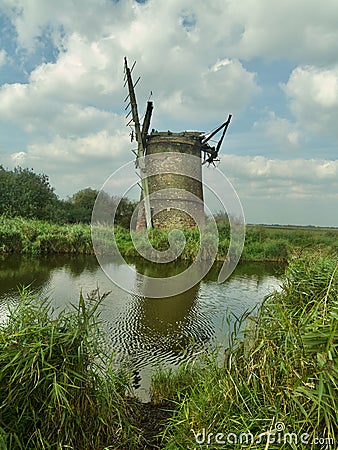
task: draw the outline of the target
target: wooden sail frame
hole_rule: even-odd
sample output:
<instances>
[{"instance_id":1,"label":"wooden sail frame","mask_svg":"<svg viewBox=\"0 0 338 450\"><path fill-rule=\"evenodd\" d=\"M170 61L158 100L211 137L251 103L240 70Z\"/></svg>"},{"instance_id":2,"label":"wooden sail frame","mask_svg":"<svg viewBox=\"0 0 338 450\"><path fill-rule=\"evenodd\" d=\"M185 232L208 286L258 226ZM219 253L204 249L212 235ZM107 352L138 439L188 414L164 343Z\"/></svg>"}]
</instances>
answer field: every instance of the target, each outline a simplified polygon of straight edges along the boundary
<instances>
[{"instance_id":1,"label":"wooden sail frame","mask_svg":"<svg viewBox=\"0 0 338 450\"><path fill-rule=\"evenodd\" d=\"M143 157L146 155L146 137L149 129L153 106L152 102L148 102L145 118L143 123L142 130L141 129L138 112L136 97L134 88L139 80L139 77L134 85L131 73L136 63L134 63L131 70L128 66L127 58L125 56L124 60L125 66L124 65L126 79L126 83L128 86L129 95L125 98L127 102L129 96L129 103L127 107L131 106L132 121L134 122L135 130L135 135L138 145L136 157L136 167L139 168L141 181L142 193L144 204L146 223L147 229L152 228L152 222L151 209L149 197L149 189L146 170ZM127 117L131 114L129 113Z\"/></svg>"}]
</instances>

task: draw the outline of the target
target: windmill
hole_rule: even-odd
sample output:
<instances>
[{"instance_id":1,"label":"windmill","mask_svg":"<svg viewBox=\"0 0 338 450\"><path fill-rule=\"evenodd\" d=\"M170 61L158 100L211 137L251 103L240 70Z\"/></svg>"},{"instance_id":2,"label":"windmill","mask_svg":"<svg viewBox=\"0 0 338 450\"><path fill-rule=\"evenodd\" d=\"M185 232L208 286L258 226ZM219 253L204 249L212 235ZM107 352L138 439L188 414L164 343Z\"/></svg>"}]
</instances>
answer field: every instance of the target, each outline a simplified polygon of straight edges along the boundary
<instances>
[{"instance_id":1,"label":"windmill","mask_svg":"<svg viewBox=\"0 0 338 450\"><path fill-rule=\"evenodd\" d=\"M145 116L141 127L135 92L135 87L141 78L139 76L134 84L132 74L135 64L129 69L126 56L124 62L125 83L128 87L128 94L124 101L127 102L126 111L130 108L127 119L131 116L127 125L131 127L131 137L136 139L137 149L133 151L136 157L135 164L140 180L142 206L139 211L136 229L157 227L158 228L189 228L204 220L204 212L202 174L202 164L214 164L218 159L219 152L232 116L228 116L227 120L214 130L208 133L193 131L185 131L177 133L168 131L162 132L154 130L149 134L150 123L153 110L153 103L148 100ZM209 144L216 135L222 133L215 147ZM165 196L154 195L165 192ZM153 168L154 164L156 164L156 172ZM190 154L190 158L185 157Z\"/></svg>"}]
</instances>

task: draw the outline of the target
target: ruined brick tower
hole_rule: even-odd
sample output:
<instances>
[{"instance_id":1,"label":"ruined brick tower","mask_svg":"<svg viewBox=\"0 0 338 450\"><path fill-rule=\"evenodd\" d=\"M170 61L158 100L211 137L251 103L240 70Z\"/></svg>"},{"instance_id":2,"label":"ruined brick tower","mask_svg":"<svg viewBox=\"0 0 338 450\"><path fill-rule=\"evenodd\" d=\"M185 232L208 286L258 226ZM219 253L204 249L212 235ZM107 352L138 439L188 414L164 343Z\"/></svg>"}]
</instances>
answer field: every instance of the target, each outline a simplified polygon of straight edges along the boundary
<instances>
[{"instance_id":1,"label":"ruined brick tower","mask_svg":"<svg viewBox=\"0 0 338 450\"><path fill-rule=\"evenodd\" d=\"M133 115L127 125L133 124L132 137L135 137L138 144L136 155L136 167L139 171L141 188L141 200L136 227L137 230L150 227L169 229L174 228L185 229L193 227L197 224L202 224L204 220L204 211L202 173L202 165L206 163L210 164L217 160L220 147L231 119L231 114L223 124L207 135L197 131L169 132L159 132L155 130L148 134L153 107L152 102L148 101L145 117L141 128L139 121L136 99L134 88L140 79L133 83L131 74L135 64L130 70L125 57L125 82L128 86L129 93L125 100L129 102L127 106L132 108L127 116ZM209 145L208 141L220 131L224 131L215 148Z\"/></svg>"}]
</instances>

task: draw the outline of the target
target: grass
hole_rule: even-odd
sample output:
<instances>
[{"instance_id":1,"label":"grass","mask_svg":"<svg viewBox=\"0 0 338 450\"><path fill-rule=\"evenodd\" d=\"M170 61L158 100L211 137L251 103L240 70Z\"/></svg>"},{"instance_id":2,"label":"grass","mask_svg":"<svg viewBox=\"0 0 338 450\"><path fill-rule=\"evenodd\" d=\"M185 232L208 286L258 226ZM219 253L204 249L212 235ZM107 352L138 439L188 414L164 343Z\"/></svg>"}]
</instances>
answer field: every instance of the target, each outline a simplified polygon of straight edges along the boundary
<instances>
[{"instance_id":1,"label":"grass","mask_svg":"<svg viewBox=\"0 0 338 450\"><path fill-rule=\"evenodd\" d=\"M0 253L19 253L33 255L68 253L75 253L88 254L93 253L90 230L89 225L78 224L66 225L59 225L44 221L24 219L19 217L15 218L6 218L0 215Z\"/></svg>"},{"instance_id":2,"label":"grass","mask_svg":"<svg viewBox=\"0 0 338 450\"><path fill-rule=\"evenodd\" d=\"M59 225L48 222L18 218L7 218L0 215L0 253L19 253L33 255L56 254L93 254L94 250L92 245L90 225L81 224ZM300 253L305 249L310 248L325 249L330 252L338 253L338 229L329 229L292 227L272 227L256 225L247 225L246 232L246 239L241 259L245 261L267 261L284 262L296 252ZM117 246L121 254L126 257L138 257L139 253L135 247L129 230L118 226L113 227L97 226L92 230L95 236L95 252L114 254ZM183 261L193 261L199 252L200 236L197 228L184 231L186 244L179 258ZM219 240L216 260L222 261L226 258L229 246L230 238L229 224L221 221L218 225ZM159 251L164 251L168 249L168 230L152 229L149 233L149 239L154 248ZM217 245L214 236L206 230L204 236L205 250L202 257L208 259ZM151 255L153 251L149 247L146 233L135 233L133 236L140 248ZM113 232L116 244L113 240Z\"/></svg>"},{"instance_id":3,"label":"grass","mask_svg":"<svg viewBox=\"0 0 338 450\"><path fill-rule=\"evenodd\" d=\"M183 366L175 373L160 371L154 379L152 389L153 401L159 404L165 399L175 403L175 414L162 435L162 449L223 448L277 449L282 448L336 448L338 437L338 276L337 258L313 254L294 259L288 267L281 292L275 292L265 300L257 317L251 318L248 323L254 323L254 327L248 325L243 342L242 336L234 336L232 344L221 357L216 354L201 361ZM274 433L275 442L267 443L267 432ZM223 433L223 437L218 436L218 440L226 440L222 445L216 443L216 433ZM300 442L302 434L308 440L308 444ZM322 439L322 446L315 445L315 439ZM281 426L284 430L278 435Z\"/></svg>"},{"instance_id":4,"label":"grass","mask_svg":"<svg viewBox=\"0 0 338 450\"><path fill-rule=\"evenodd\" d=\"M152 380L152 404L142 405L129 395L129 376L121 371L113 371L99 326L98 308L104 297L98 293L87 300L80 295L79 303L69 311L55 312L47 300L41 301L23 289L21 303L10 313L7 322L0 327L0 446L1 450L60 449L166 449L220 448L281 449L336 448L338 436L338 267L337 256L304 251L301 255L289 262L281 289L266 297L256 317L244 316L237 320L227 351L206 354L198 360L180 366L176 372L160 370ZM322 446L315 443L315 439L322 439ZM245 319L246 325L244 333L242 324Z\"/></svg>"},{"instance_id":5,"label":"grass","mask_svg":"<svg viewBox=\"0 0 338 450\"><path fill-rule=\"evenodd\" d=\"M48 301L39 301L23 290L21 304L11 312L6 323L0 329L0 446L1 450L46 449L125 449L127 441L130 449L137 448L143 439L136 426L138 410L134 401L126 395L128 388L128 380L126 374L113 372L104 348L102 337L99 333L96 310L103 297L98 296L85 300L81 295L78 305L70 312L62 311L56 316Z\"/></svg>"},{"instance_id":6,"label":"grass","mask_svg":"<svg viewBox=\"0 0 338 450\"><path fill-rule=\"evenodd\" d=\"M246 239L244 249L242 255L242 259L248 261L273 260L277 261L279 260L286 261L295 253L300 254L307 249L325 249L330 252L338 253L338 228L297 227L277 226L247 225L246 230Z\"/></svg>"}]
</instances>

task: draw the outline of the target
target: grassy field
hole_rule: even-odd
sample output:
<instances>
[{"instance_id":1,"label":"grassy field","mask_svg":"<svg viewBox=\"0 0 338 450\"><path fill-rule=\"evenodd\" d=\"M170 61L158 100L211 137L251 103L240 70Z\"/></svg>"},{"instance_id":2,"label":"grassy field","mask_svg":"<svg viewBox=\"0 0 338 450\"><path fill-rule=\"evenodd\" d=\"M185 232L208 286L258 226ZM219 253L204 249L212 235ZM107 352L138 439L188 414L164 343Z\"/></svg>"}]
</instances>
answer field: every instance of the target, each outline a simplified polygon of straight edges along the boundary
<instances>
[{"instance_id":1,"label":"grassy field","mask_svg":"<svg viewBox=\"0 0 338 450\"><path fill-rule=\"evenodd\" d=\"M0 253L19 253L32 255L55 254L93 254L90 226L82 224L58 225L48 222L18 218L11 219L0 216ZM308 248L325 249L330 252L338 253L338 229L332 229L251 225L246 226L246 238L241 260L250 261L285 261L295 252L299 253ZM115 241L122 255L128 257L135 257L139 256L133 244L129 230L116 225L114 229ZM198 230L192 229L184 232L186 243L184 250L179 258L188 261L194 260L198 252L200 239ZM98 227L99 231L96 235L96 251L113 253L117 250L112 241L112 228ZM230 240L230 231L227 223L218 223L219 239L217 259L221 261L225 259L227 254ZM168 246L167 231L154 229L149 232L150 241L156 250L166 250ZM146 245L144 233L136 233L135 236L141 247ZM210 234L210 250L215 245L214 238ZM204 257L208 257L207 252Z\"/></svg>"},{"instance_id":2,"label":"grassy field","mask_svg":"<svg viewBox=\"0 0 338 450\"><path fill-rule=\"evenodd\" d=\"M286 260L295 253L299 254L307 249L325 249L331 252L338 253L338 228L297 227L277 226L251 225L247 225L246 230L246 237L245 244L242 256L243 260L250 261L250 260L257 261L266 259L271 260L280 258Z\"/></svg>"},{"instance_id":3,"label":"grassy field","mask_svg":"<svg viewBox=\"0 0 338 450\"><path fill-rule=\"evenodd\" d=\"M104 298L97 294L85 300L82 296L73 311L55 313L48 302L40 301L23 291L22 301L0 328L0 446L1 450L58 449L90 450L127 449L133 450L156 449L174 450L181 449L299 449L338 448L338 266L336 257L307 252L292 260L288 266L281 290L266 298L256 316L239 318L229 348L206 353L193 363L183 365L175 372L161 370L152 378L152 403L142 404L130 396L128 373L113 371L98 323L97 307ZM244 334L237 331L245 319L247 323Z\"/></svg>"}]
</instances>

